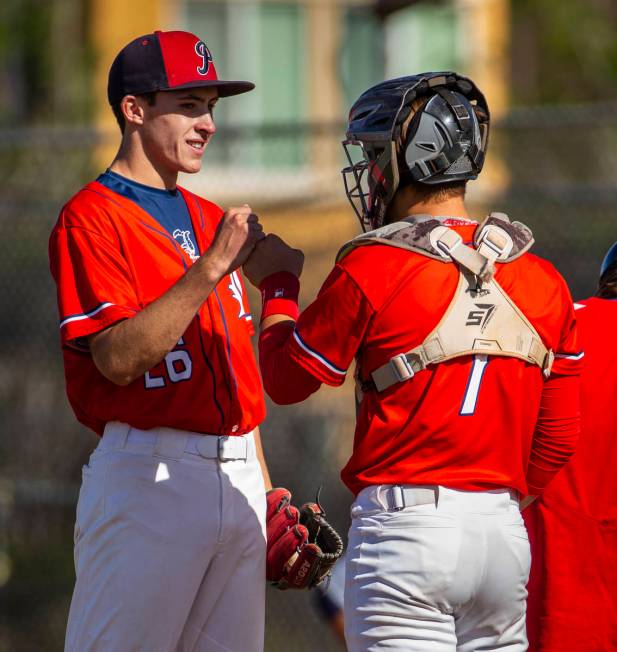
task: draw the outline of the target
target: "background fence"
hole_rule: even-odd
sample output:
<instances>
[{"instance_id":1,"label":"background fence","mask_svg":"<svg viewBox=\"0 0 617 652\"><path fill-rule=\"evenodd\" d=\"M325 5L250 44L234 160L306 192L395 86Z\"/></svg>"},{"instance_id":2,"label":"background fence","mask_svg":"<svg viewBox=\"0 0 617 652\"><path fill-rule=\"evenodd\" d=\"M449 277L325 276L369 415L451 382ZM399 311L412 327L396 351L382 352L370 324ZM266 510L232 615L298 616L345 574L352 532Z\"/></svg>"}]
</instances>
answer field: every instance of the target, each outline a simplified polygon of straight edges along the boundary
<instances>
[{"instance_id":1,"label":"background fence","mask_svg":"<svg viewBox=\"0 0 617 652\"><path fill-rule=\"evenodd\" d=\"M58 341L55 289L48 272L47 238L63 201L99 172L92 153L103 144L90 130L30 130L0 131L0 409L0 651L61 650L73 578L72 533L80 470L97 438L76 423L66 402ZM593 294L601 257L617 235L617 103L515 111L495 125L480 192L469 191L475 214L497 209L530 225L537 237L535 252L550 258L566 278L576 299ZM316 172L308 159L343 135L343 125L293 126L265 129L220 129L206 158L202 181L210 198L226 201L231 195L243 200L248 192L267 229L276 231L307 252L302 299L305 304L320 286L341 243L357 231L355 217L347 206L334 163ZM337 475L349 452L353 431L353 404L348 383L342 390L324 389L301 406L281 408L270 405L263 441L275 484L290 486L300 501L311 499L319 483L325 483L324 501L335 524L346 532L350 496ZM312 595L268 591L267 650L274 652L342 649L314 611L306 607Z\"/></svg>"}]
</instances>

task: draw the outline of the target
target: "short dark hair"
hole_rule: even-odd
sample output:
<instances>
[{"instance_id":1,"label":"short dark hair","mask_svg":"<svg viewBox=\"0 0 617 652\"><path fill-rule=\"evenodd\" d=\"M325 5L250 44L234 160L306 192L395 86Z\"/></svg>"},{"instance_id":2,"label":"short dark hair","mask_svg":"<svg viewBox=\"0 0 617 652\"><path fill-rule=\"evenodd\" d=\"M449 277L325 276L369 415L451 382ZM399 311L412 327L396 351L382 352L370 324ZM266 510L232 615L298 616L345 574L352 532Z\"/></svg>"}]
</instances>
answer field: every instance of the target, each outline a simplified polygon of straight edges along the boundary
<instances>
[{"instance_id":1,"label":"short dark hair","mask_svg":"<svg viewBox=\"0 0 617 652\"><path fill-rule=\"evenodd\" d=\"M126 125L126 123L124 115L121 109L120 102L111 105L112 111L122 133L123 135ZM157 91L155 91L136 96L139 97L144 98L148 105L154 106L156 102L156 97Z\"/></svg>"},{"instance_id":2,"label":"short dark hair","mask_svg":"<svg viewBox=\"0 0 617 652\"><path fill-rule=\"evenodd\" d=\"M464 198L466 193L467 180L463 180L451 183L433 184L432 185L413 182L409 184L413 189L416 195L420 200L425 201L441 202L458 197Z\"/></svg>"},{"instance_id":3,"label":"short dark hair","mask_svg":"<svg viewBox=\"0 0 617 652\"><path fill-rule=\"evenodd\" d=\"M617 298L617 263L609 267L601 277L599 281L598 290L596 294L597 297L605 299L613 299Z\"/></svg>"}]
</instances>

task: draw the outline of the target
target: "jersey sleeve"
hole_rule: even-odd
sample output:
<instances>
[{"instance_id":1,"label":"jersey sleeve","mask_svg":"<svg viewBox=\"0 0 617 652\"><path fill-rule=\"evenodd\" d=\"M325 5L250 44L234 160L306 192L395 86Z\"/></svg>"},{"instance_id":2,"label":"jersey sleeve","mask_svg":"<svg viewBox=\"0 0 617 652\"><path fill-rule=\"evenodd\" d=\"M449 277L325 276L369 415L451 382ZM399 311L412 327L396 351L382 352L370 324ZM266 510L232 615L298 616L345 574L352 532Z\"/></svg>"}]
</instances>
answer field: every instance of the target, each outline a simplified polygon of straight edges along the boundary
<instances>
[{"instance_id":1,"label":"jersey sleeve","mask_svg":"<svg viewBox=\"0 0 617 652\"><path fill-rule=\"evenodd\" d=\"M341 266L337 265L326 280L315 301L300 314L293 333L289 348L289 355L294 361L321 382L334 386L340 385L344 382L347 371L361 345L365 331L374 312L373 308L360 288Z\"/></svg>"},{"instance_id":2,"label":"jersey sleeve","mask_svg":"<svg viewBox=\"0 0 617 652\"><path fill-rule=\"evenodd\" d=\"M336 266L327 279L314 302L303 311L294 326L292 321L277 324L263 331L259 341L260 363L265 387L268 394L276 403L292 403L301 401L323 383L334 386L341 385L362 341L367 326L375 311L357 285L340 266Z\"/></svg>"},{"instance_id":3,"label":"jersey sleeve","mask_svg":"<svg viewBox=\"0 0 617 652\"><path fill-rule=\"evenodd\" d=\"M85 228L73 226L59 226L51 235L49 250L51 271L57 286L61 339L63 343L75 343L87 336L103 329L120 320L133 316L139 309L138 301L132 284L130 271L118 245L99 233Z\"/></svg>"}]
</instances>

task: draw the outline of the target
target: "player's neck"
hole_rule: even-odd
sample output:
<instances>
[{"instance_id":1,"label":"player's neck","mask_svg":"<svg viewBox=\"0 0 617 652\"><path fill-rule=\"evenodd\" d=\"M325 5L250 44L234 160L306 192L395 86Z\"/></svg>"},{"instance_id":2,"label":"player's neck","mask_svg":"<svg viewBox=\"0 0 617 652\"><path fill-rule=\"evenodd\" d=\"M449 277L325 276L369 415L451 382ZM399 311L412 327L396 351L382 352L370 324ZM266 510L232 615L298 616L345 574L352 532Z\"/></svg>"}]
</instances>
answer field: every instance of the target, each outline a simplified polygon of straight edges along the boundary
<instances>
[{"instance_id":1,"label":"player's neck","mask_svg":"<svg viewBox=\"0 0 617 652\"><path fill-rule=\"evenodd\" d=\"M110 166L110 170L131 180L155 188L171 190L176 188L178 173L158 166L151 160L137 143L127 143L124 139L116 156Z\"/></svg>"},{"instance_id":2,"label":"player's neck","mask_svg":"<svg viewBox=\"0 0 617 652\"><path fill-rule=\"evenodd\" d=\"M445 216L465 218L469 217L464 201L462 197L454 197L439 202L431 201L419 201L410 203L404 211L404 215L399 216L403 217L420 214L436 216Z\"/></svg>"},{"instance_id":3,"label":"player's neck","mask_svg":"<svg viewBox=\"0 0 617 652\"><path fill-rule=\"evenodd\" d=\"M451 197L438 201L434 199L420 196L414 192L411 187L401 188L396 194L388 209L387 222L395 222L411 215L417 215L422 214L436 216L444 216L465 218L469 218L463 195Z\"/></svg>"}]
</instances>

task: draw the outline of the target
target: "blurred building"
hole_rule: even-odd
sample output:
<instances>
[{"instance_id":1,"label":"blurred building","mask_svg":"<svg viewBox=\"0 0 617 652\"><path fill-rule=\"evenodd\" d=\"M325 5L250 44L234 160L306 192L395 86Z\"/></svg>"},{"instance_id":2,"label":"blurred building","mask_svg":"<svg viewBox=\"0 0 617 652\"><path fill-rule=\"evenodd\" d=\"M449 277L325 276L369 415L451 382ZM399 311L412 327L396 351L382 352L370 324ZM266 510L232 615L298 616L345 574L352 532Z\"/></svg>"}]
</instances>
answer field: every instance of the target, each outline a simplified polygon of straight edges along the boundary
<instances>
[{"instance_id":1,"label":"blurred building","mask_svg":"<svg viewBox=\"0 0 617 652\"><path fill-rule=\"evenodd\" d=\"M383 79L426 70L452 69L471 75L488 96L495 115L501 113L507 105L509 0L457 0L430 2L387 0L139 0L128 4L123 0L92 0L90 27L95 50L95 73L93 77L96 123L103 132L112 132L116 129L105 99L105 77L118 48L136 36L157 28L190 30L203 37L212 52L220 75L233 79L248 79L256 83L256 91L218 106L216 117L221 136L213 140L202 174L183 180L188 186L223 201L241 192L247 200L273 201L343 198L338 172L343 162L340 144L348 108L363 90ZM99 153L101 164L110 160L115 143L112 139Z\"/></svg>"}]
</instances>

